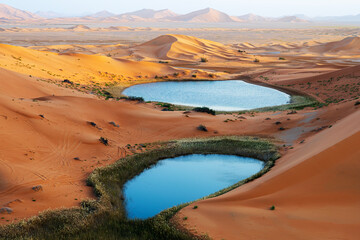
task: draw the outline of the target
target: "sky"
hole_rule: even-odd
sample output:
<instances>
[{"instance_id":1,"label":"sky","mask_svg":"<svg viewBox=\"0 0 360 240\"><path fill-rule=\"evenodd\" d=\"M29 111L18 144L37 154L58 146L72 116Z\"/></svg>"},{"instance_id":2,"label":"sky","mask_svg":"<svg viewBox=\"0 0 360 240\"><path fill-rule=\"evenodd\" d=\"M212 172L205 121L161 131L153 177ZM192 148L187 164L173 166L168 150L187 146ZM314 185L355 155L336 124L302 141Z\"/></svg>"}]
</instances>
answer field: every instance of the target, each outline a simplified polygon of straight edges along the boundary
<instances>
[{"instance_id":1,"label":"sky","mask_svg":"<svg viewBox=\"0 0 360 240\"><path fill-rule=\"evenodd\" d=\"M79 15L87 13L93 13L105 10L118 14L149 8L157 10L164 9L169 9L177 13L182 14L209 7L222 11L230 15L235 16L243 15L249 13L258 14L264 16L275 17L298 14L304 14L311 17L322 16L330 16L353 15L360 14L360 0L60 0L0 0L0 3L7 4L16 8L33 12L42 11L52 11L69 15Z\"/></svg>"}]
</instances>

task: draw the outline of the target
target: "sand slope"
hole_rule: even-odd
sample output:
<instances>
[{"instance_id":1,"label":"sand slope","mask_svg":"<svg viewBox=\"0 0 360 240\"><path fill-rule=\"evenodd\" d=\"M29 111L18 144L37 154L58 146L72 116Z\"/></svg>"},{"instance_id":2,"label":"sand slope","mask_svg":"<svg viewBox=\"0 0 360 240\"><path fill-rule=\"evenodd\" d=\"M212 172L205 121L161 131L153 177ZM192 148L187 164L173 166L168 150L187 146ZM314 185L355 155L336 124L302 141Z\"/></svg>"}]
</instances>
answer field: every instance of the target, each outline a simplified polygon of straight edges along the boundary
<instances>
[{"instance_id":1,"label":"sand slope","mask_svg":"<svg viewBox=\"0 0 360 240\"><path fill-rule=\"evenodd\" d=\"M215 59L233 59L236 54L234 50L220 43L215 42L190 36L181 35L173 34L163 35L143 44L140 45L135 48L135 52L140 55L154 58L163 59L186 60L191 60L200 61L200 58L203 57Z\"/></svg>"},{"instance_id":2,"label":"sand slope","mask_svg":"<svg viewBox=\"0 0 360 240\"><path fill-rule=\"evenodd\" d=\"M360 111L358 110L331 128L326 130L311 138L304 144L298 146L279 160L274 168L268 174L225 195L196 203L199 207L196 211L188 207L180 212L179 217L188 216L187 222L181 221L190 229L196 229L198 233L207 233L215 239L357 239L360 235L360 177L358 173L360 169L360 150L358 146L360 142L360 126L357 121L360 117ZM273 204L276 208L273 212L269 209Z\"/></svg>"},{"instance_id":3,"label":"sand slope","mask_svg":"<svg viewBox=\"0 0 360 240\"><path fill-rule=\"evenodd\" d=\"M135 79L139 76L144 76L153 77L160 73L167 75L177 71L163 64L144 62L138 62L120 59L117 60L110 57L93 55L75 54L61 54L50 52L39 51L26 48L2 44L0 44L0 67L4 68L24 74L43 78L62 79L68 79L79 83L102 82L107 82L120 81L128 79ZM114 77L109 78L109 74Z\"/></svg>"},{"instance_id":4,"label":"sand slope","mask_svg":"<svg viewBox=\"0 0 360 240\"><path fill-rule=\"evenodd\" d=\"M353 55L360 54L360 37L348 37L339 41L331 42L326 43L315 46L310 47L309 50L315 52L321 53L338 54L345 54Z\"/></svg>"}]
</instances>

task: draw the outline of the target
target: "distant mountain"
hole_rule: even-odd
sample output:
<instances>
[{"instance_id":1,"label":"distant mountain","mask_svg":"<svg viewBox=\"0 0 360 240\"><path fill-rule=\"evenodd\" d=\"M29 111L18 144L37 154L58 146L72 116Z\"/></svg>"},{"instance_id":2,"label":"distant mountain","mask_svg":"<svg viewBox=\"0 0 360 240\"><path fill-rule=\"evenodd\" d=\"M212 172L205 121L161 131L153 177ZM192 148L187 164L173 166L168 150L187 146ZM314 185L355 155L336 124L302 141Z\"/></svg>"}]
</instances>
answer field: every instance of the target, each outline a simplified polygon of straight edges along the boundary
<instances>
[{"instance_id":1,"label":"distant mountain","mask_svg":"<svg viewBox=\"0 0 360 240\"><path fill-rule=\"evenodd\" d=\"M298 18L310 21L312 20L312 18L307 16L308 15L302 14L295 14L294 16L298 17Z\"/></svg>"},{"instance_id":2,"label":"distant mountain","mask_svg":"<svg viewBox=\"0 0 360 240\"><path fill-rule=\"evenodd\" d=\"M217 10L211 8L207 8L202 10L197 11L171 18L169 19L176 21L197 22L213 22L211 23L218 22L237 22L233 18L226 14Z\"/></svg>"},{"instance_id":3,"label":"distant mountain","mask_svg":"<svg viewBox=\"0 0 360 240\"><path fill-rule=\"evenodd\" d=\"M335 16L317 17L313 18L314 21L334 22L360 22L360 14L356 15L352 15L342 16Z\"/></svg>"},{"instance_id":4,"label":"distant mountain","mask_svg":"<svg viewBox=\"0 0 360 240\"><path fill-rule=\"evenodd\" d=\"M262 22L269 21L269 18L266 18L258 15L252 14L245 14L247 15L238 16L237 18L244 21L249 22Z\"/></svg>"},{"instance_id":5,"label":"distant mountain","mask_svg":"<svg viewBox=\"0 0 360 240\"><path fill-rule=\"evenodd\" d=\"M39 12L35 12L35 14L43 18L49 19L58 18L72 17L74 16L65 15L67 14L62 14L57 12L49 11L37 11Z\"/></svg>"},{"instance_id":6,"label":"distant mountain","mask_svg":"<svg viewBox=\"0 0 360 240\"><path fill-rule=\"evenodd\" d=\"M17 21L32 20L41 19L41 17L35 14L31 13L27 11L20 10L12 7L5 4L0 4L0 20L11 21Z\"/></svg>"},{"instance_id":7,"label":"distant mountain","mask_svg":"<svg viewBox=\"0 0 360 240\"><path fill-rule=\"evenodd\" d=\"M108 11L104 10L105 11L101 11L94 14L87 15L86 17L93 18L106 18L115 16L117 15Z\"/></svg>"},{"instance_id":8,"label":"distant mountain","mask_svg":"<svg viewBox=\"0 0 360 240\"><path fill-rule=\"evenodd\" d=\"M135 18L152 19L163 19L171 17L175 17L179 15L175 13L170 10L166 9L160 10L147 9L143 9L138 11L126 13L116 16L117 18L126 19Z\"/></svg>"},{"instance_id":9,"label":"distant mountain","mask_svg":"<svg viewBox=\"0 0 360 240\"><path fill-rule=\"evenodd\" d=\"M252 14L248 14L244 15L236 17L238 19L245 22L283 22L294 23L305 22L309 22L309 21L299 16L287 16L279 18L263 17L258 15Z\"/></svg>"},{"instance_id":10,"label":"distant mountain","mask_svg":"<svg viewBox=\"0 0 360 240\"><path fill-rule=\"evenodd\" d=\"M223 12L210 8L203 9L186 14L180 15L168 9L158 10L148 9L144 9L137 11L117 15L106 10L92 14L86 13L76 16L49 11L40 11L35 14L27 11L20 10L4 4L0 4L0 22L38 20L49 19L53 21L81 22L94 21L119 22L160 22L164 21L169 22L183 22L206 23L246 22L250 23L255 22L275 22L298 23L304 23L312 21L323 22L360 22L360 14L356 15L342 16L334 16L310 18L305 15L301 14L276 18L265 17L253 14L249 14L238 16L230 16Z\"/></svg>"},{"instance_id":11,"label":"distant mountain","mask_svg":"<svg viewBox=\"0 0 360 240\"><path fill-rule=\"evenodd\" d=\"M284 16L286 17L279 18L274 21L278 22L282 22L295 23L301 23L301 22L305 23L310 21L294 16Z\"/></svg>"}]
</instances>

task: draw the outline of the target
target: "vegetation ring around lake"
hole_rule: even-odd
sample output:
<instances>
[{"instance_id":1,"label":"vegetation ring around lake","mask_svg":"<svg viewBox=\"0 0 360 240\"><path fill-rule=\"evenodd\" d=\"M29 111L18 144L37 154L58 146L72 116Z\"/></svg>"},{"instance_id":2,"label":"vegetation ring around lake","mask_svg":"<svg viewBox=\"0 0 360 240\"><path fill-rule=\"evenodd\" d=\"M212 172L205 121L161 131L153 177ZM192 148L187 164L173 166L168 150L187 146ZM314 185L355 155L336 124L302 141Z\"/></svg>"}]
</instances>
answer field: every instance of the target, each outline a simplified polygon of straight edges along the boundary
<instances>
[{"instance_id":1,"label":"vegetation ring around lake","mask_svg":"<svg viewBox=\"0 0 360 240\"><path fill-rule=\"evenodd\" d=\"M81 202L81 207L46 211L37 216L21 222L0 227L0 239L155 239L197 239L188 233L178 229L170 222L171 218L182 208L190 203L185 204L165 210L154 217L144 220L127 220L124 202L123 187L126 182L163 159L192 154L212 154L235 155L254 158L265 162L264 168L256 174L229 187L203 198L214 197L225 193L261 176L270 170L279 156L277 148L271 141L252 137L240 137L231 136L227 137L218 137L203 139L188 139L151 144L157 148L123 158L111 165L94 170L88 179L88 184L93 187L98 200L86 200Z\"/></svg>"}]
</instances>

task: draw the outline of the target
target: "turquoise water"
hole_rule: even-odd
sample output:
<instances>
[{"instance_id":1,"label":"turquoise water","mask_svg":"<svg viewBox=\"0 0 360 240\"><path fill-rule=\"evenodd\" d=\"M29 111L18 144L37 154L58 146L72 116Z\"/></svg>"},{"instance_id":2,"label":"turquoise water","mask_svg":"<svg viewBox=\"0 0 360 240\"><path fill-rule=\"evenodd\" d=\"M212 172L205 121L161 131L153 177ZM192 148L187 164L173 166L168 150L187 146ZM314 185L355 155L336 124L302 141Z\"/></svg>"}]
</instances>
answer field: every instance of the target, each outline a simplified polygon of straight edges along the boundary
<instances>
[{"instance_id":1,"label":"turquoise water","mask_svg":"<svg viewBox=\"0 0 360 240\"><path fill-rule=\"evenodd\" d=\"M264 163L258 160L231 155L219 155L215 154L207 155L193 154L159 161L157 165L145 171L125 184L124 188L125 202L128 218L133 219L145 219L154 216L160 212L171 207L207 196L249 177L258 172L264 167Z\"/></svg>"},{"instance_id":2,"label":"turquoise water","mask_svg":"<svg viewBox=\"0 0 360 240\"><path fill-rule=\"evenodd\" d=\"M172 104L199 107L208 107L215 110L222 111L235 111L246 110L265 107L281 105L289 103L290 99L290 95L274 89L252 84L239 80L231 80L229 81L176 81L152 83L136 85L125 89L123 93L128 96L132 96L143 97L147 101L167 102Z\"/></svg>"}]
</instances>

